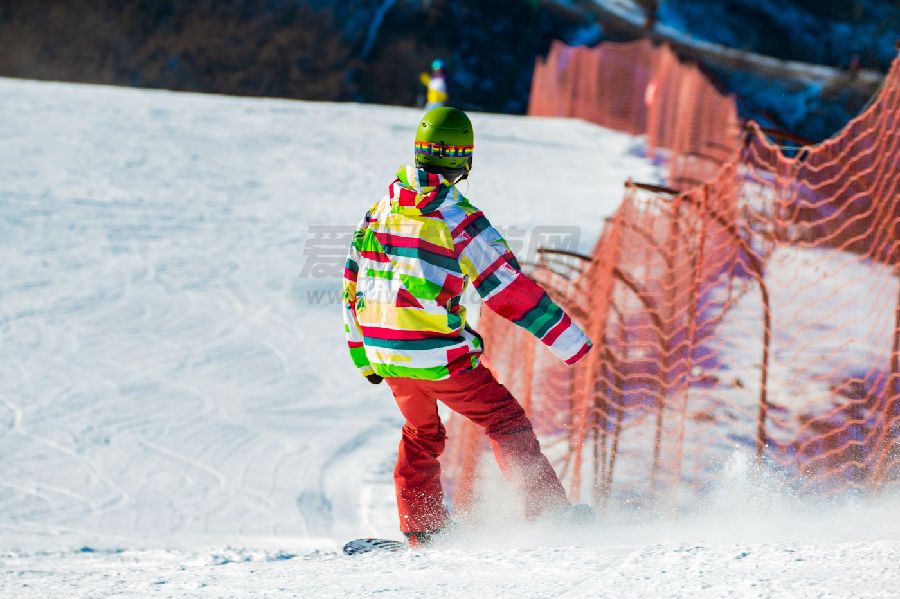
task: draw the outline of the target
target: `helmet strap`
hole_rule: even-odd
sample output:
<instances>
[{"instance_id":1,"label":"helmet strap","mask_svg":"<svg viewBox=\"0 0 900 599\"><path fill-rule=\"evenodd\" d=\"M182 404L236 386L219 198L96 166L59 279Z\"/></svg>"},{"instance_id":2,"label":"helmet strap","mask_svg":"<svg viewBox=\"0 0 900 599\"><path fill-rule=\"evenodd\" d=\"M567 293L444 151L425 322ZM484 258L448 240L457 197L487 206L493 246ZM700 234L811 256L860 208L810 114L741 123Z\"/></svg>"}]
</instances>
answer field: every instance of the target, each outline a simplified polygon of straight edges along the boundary
<instances>
[{"instance_id":1,"label":"helmet strap","mask_svg":"<svg viewBox=\"0 0 900 599\"><path fill-rule=\"evenodd\" d=\"M455 185L464 180L467 179L468 175L468 171L465 171L457 176L455 179L451 180L451 185Z\"/></svg>"},{"instance_id":2,"label":"helmet strap","mask_svg":"<svg viewBox=\"0 0 900 599\"><path fill-rule=\"evenodd\" d=\"M459 182L467 178L471 169L472 159L470 156L462 168L452 168L443 166L426 164L416 162L416 166L432 174L439 174L449 181L451 185L455 185Z\"/></svg>"},{"instance_id":3,"label":"helmet strap","mask_svg":"<svg viewBox=\"0 0 900 599\"><path fill-rule=\"evenodd\" d=\"M467 179L472 167L472 156L469 157L464 165L464 170L456 179L452 181L452 184L455 185L460 182Z\"/></svg>"}]
</instances>

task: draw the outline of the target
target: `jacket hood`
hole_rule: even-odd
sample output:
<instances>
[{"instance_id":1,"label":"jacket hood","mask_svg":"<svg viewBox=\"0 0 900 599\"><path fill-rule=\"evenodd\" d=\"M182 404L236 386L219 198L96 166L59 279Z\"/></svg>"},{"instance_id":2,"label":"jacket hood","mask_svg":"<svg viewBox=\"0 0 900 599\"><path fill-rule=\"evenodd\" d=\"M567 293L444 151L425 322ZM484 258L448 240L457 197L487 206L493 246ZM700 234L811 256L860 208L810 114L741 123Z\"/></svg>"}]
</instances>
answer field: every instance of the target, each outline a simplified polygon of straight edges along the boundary
<instances>
[{"instance_id":1,"label":"jacket hood","mask_svg":"<svg viewBox=\"0 0 900 599\"><path fill-rule=\"evenodd\" d=\"M407 165L400 168L397 173L397 177L390 187L390 198L392 205L424 214L436 211L448 201L455 201L455 187L440 174L429 173L423 169Z\"/></svg>"}]
</instances>

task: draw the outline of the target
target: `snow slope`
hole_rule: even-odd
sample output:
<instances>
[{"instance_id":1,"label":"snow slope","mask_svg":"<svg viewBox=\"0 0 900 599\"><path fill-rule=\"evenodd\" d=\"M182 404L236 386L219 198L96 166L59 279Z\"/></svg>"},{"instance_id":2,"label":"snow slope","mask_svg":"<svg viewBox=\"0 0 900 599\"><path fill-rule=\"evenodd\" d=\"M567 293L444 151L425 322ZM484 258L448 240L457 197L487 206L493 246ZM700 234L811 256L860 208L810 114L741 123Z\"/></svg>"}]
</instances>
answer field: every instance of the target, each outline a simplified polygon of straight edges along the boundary
<instances>
[{"instance_id":1,"label":"snow slope","mask_svg":"<svg viewBox=\"0 0 900 599\"><path fill-rule=\"evenodd\" d=\"M338 554L341 541L361 535L397 536L390 474L401 422L385 387L373 387L355 375L343 345L342 325L334 294L348 226L383 192L398 165L409 157L416 110L245 99L0 80L0 446L0 597L170 597L523 596L890 596L899 583L900 527L896 502L810 506L758 484L739 461L729 469L710 505L685 518L610 519L595 529L571 531L519 525L501 517L493 528L468 532L446 546L424 554L346 558ZM535 224L579 225L581 250L589 250L605 216L617 208L623 179L662 180L660 171L641 157L640 140L575 121L475 115L478 155L468 194L525 246ZM308 250L324 248L325 277L308 272ZM321 227L338 225L335 256Z\"/></svg>"}]
</instances>

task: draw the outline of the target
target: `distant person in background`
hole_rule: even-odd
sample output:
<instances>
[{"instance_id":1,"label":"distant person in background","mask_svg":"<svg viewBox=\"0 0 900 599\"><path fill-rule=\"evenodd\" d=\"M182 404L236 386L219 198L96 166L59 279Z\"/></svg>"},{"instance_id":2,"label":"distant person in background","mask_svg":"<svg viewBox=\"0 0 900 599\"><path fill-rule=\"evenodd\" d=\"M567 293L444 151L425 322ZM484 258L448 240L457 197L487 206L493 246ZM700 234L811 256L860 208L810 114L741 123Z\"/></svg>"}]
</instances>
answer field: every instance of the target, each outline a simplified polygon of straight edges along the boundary
<instances>
[{"instance_id":1,"label":"distant person in background","mask_svg":"<svg viewBox=\"0 0 900 599\"><path fill-rule=\"evenodd\" d=\"M420 75L420 79L423 85L427 88L426 105L426 110L430 110L434 108L443 107L448 101L448 95L445 74L445 66L443 61L439 59L435 59L432 63L431 72L430 76L424 72Z\"/></svg>"},{"instance_id":2,"label":"distant person in background","mask_svg":"<svg viewBox=\"0 0 900 599\"><path fill-rule=\"evenodd\" d=\"M643 27L646 32L652 32L655 28L658 21L659 5L659 0L638 0L638 4L643 8L645 15L645 19Z\"/></svg>"},{"instance_id":3,"label":"distant person in background","mask_svg":"<svg viewBox=\"0 0 900 599\"><path fill-rule=\"evenodd\" d=\"M851 79L857 77L861 68L861 59L859 54L853 54L853 55L848 66L848 74ZM900 48L900 42L898 42L898 48Z\"/></svg>"}]
</instances>

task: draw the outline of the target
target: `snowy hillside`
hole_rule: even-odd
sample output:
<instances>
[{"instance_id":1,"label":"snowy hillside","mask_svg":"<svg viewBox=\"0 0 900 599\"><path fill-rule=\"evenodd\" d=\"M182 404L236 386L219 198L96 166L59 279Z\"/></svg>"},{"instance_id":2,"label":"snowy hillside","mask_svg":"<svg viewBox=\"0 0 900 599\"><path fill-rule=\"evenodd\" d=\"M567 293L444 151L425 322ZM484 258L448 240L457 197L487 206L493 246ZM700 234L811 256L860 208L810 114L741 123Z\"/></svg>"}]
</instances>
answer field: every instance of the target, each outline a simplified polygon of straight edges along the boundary
<instances>
[{"instance_id":1,"label":"snowy hillside","mask_svg":"<svg viewBox=\"0 0 900 599\"><path fill-rule=\"evenodd\" d=\"M548 596L889 596L900 582L900 519L895 503L808 505L756 480L735 460L703 510L678 520L651 514L629 522L613 516L594 529L566 532L518 525L499 514L495 527L468 531L447 546L424 554L347 558L337 553L341 542L362 535L398 536L390 474L401 423L386 386L373 387L358 377L345 353L340 315L334 300L347 229L384 190L400 163L409 158L416 110L230 98L0 80L0 447L0 597L171 596L175 597ZM535 225L581 225L580 250L589 250L604 218L618 206L624 179L662 180L658 168L642 158L640 140L575 121L475 115L477 153L468 195L525 247Z\"/></svg>"}]
</instances>

